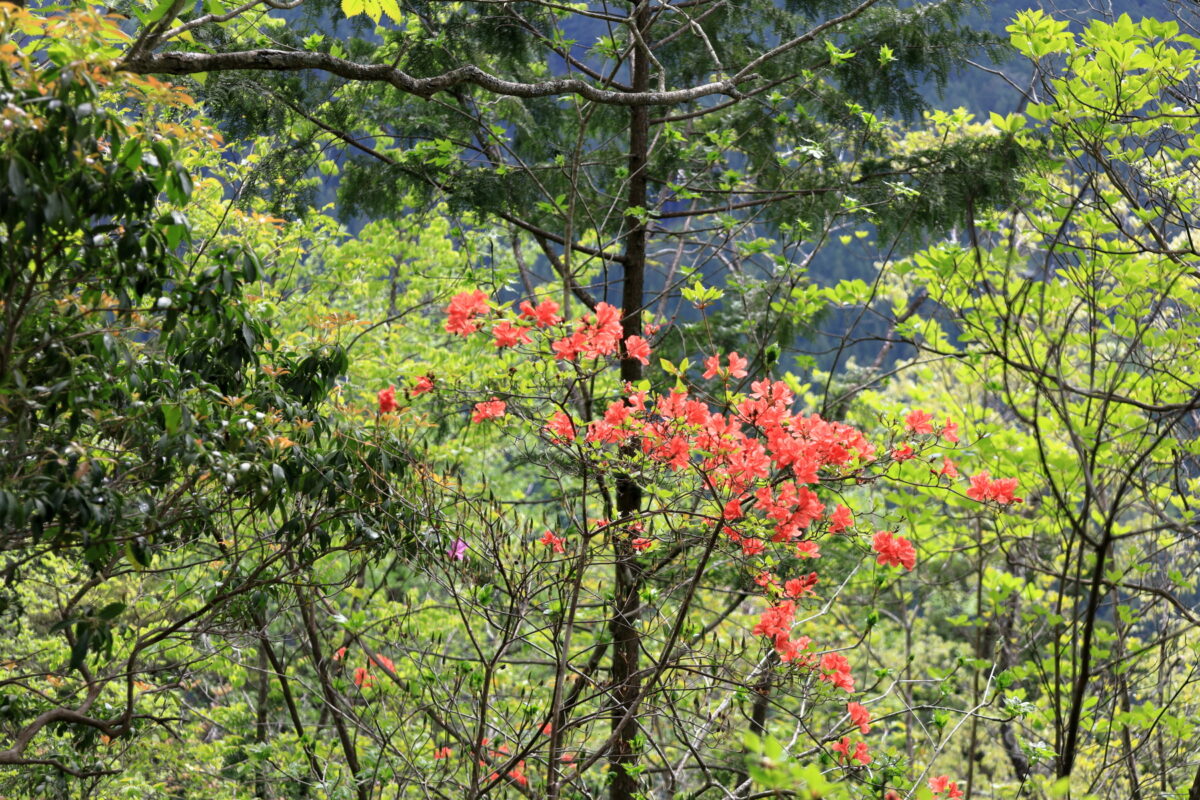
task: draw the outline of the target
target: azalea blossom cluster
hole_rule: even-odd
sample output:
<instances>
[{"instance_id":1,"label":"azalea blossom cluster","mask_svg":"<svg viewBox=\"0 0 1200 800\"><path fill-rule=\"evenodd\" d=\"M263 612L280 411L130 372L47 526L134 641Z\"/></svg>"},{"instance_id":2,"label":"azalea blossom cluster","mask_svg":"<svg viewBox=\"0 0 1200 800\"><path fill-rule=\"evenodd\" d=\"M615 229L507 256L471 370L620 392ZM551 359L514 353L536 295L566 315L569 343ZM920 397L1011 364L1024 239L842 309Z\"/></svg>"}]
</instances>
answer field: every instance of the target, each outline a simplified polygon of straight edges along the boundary
<instances>
[{"instance_id":1,"label":"azalea blossom cluster","mask_svg":"<svg viewBox=\"0 0 1200 800\"><path fill-rule=\"evenodd\" d=\"M831 746L831 750L837 754L837 758L848 765L854 762L861 766L869 765L872 760L868 746L862 740L855 742L846 736L842 736L838 742ZM861 734L865 735L870 732L872 718L868 709L860 703L850 701L847 705L847 712L853 725L857 726Z\"/></svg>"},{"instance_id":2,"label":"azalea blossom cluster","mask_svg":"<svg viewBox=\"0 0 1200 800\"><path fill-rule=\"evenodd\" d=\"M850 532L855 524L850 508L840 503L829 509L814 489L824 480L849 479L876 459L875 449L859 430L844 424L792 412L795 397L784 382L757 381L729 414L716 413L704 402L679 389L653 397L627 386L626 396L611 403L600 418L583 425L560 410L544 427L552 442L578 441L639 452L647 461L667 471L697 470L713 490L714 509L708 521L748 559L782 546L799 558L820 558L820 535ZM809 636L792 637L799 600L814 593L819 578L816 572L784 579L764 571L757 582L779 601L764 611L753 632L769 639L783 661L810 669L833 688L853 692L854 682L849 661L842 653L821 653ZM887 545L888 560L910 565L911 546L903 539ZM639 551L648 547L653 540L640 535L634 542Z\"/></svg>"},{"instance_id":3,"label":"azalea blossom cluster","mask_svg":"<svg viewBox=\"0 0 1200 800\"><path fill-rule=\"evenodd\" d=\"M514 767L506 772L506 777L521 787L529 787L529 779L525 772L526 764L525 760L520 760ZM510 755L510 750L506 744L501 744L486 754L488 758L481 758L478 763L482 767L489 767L489 761L507 761ZM499 772L492 772L487 779L492 782L497 781L499 777ZM491 741L487 738L482 738L481 747L487 747Z\"/></svg>"},{"instance_id":4,"label":"azalea blossom cluster","mask_svg":"<svg viewBox=\"0 0 1200 800\"><path fill-rule=\"evenodd\" d=\"M971 485L966 492L967 497L980 502L992 501L1004 505L1023 502L1023 498L1014 496L1014 492L1018 484L1018 478L997 479L992 480L989 471L983 471L971 477L970 481Z\"/></svg>"},{"instance_id":5,"label":"azalea blossom cluster","mask_svg":"<svg viewBox=\"0 0 1200 800\"><path fill-rule=\"evenodd\" d=\"M376 653L368 657L368 666L356 667L353 671L353 681L356 687L364 689L375 685L375 680L370 671L369 665L373 664L380 667L390 674L395 674L395 666L393 661L380 653ZM348 649L344 646L337 649L331 659L336 662L344 661Z\"/></svg>"},{"instance_id":6,"label":"azalea blossom cluster","mask_svg":"<svg viewBox=\"0 0 1200 800\"><path fill-rule=\"evenodd\" d=\"M928 781L928 785L933 794L935 800L956 800L964 796L956 781L951 781L947 775L941 775L933 778Z\"/></svg>"},{"instance_id":7,"label":"azalea blossom cluster","mask_svg":"<svg viewBox=\"0 0 1200 800\"><path fill-rule=\"evenodd\" d=\"M582 355L587 358L599 358L617 354L623 341L626 355L647 364L651 350L648 342L640 336L623 337L621 309L604 302L596 303L594 314L587 314L577 320L572 331L552 343L551 348L558 360L575 361ZM500 318L491 329L494 346L501 349L532 343L530 332L536 328L548 328L560 325L564 320L558 313L561 307L554 300L545 299L536 304L527 300L519 303L519 314L514 318ZM491 311L488 295L480 290L456 294L447 308L445 331L467 337L481 329L483 317Z\"/></svg>"},{"instance_id":8,"label":"azalea blossom cluster","mask_svg":"<svg viewBox=\"0 0 1200 800\"><path fill-rule=\"evenodd\" d=\"M914 568L916 560L916 551L910 541L902 537L896 537L893 533L886 531L878 531L873 538L872 546L877 555L877 563L886 566L904 566L908 571Z\"/></svg>"},{"instance_id":9,"label":"azalea blossom cluster","mask_svg":"<svg viewBox=\"0 0 1200 800\"><path fill-rule=\"evenodd\" d=\"M792 411L796 398L786 382L763 379L751 382L746 393L735 395L727 413L715 412L704 399L694 396L682 385L656 396L628 384L597 418L577 421L566 407L559 408L543 423L542 432L551 444L573 447L612 466L614 459L639 462L632 466L647 479L690 471L702 477L705 502L697 516L750 563L769 602L752 631L768 640L783 663L808 671L832 690L853 694L856 686L852 666L845 654L827 649L795 630L801 603L817 594L818 572L778 576L771 571L783 556L818 560L822 540L831 535L868 543L881 568L913 570L918 557L914 543L895 532L859 530L850 507L821 498L822 485L857 480L868 467L910 460L935 442L958 443L958 424L948 418L938 425L933 415L918 408L904 418L904 439L881 458L862 432L852 426ZM576 320L563 320L558 303L521 301L518 313L499 314L490 324L491 343L497 350L529 345L562 363L619 356L649 364L650 344L640 336L623 337L622 310L604 302ZM447 309L446 331L465 337L483 330L495 309L485 293L473 290L455 296ZM1004 505L1016 502L1017 479L996 479L984 471L971 478L970 499ZM748 379L749 360L735 352L706 357L702 379ZM844 735L830 748L846 766L866 766L873 760L866 742ZM635 553L650 551L657 540L637 521L621 520L622 529ZM499 419L508 412L504 401L496 397L474 404L473 423ZM859 702L848 702L846 714L859 735L871 730L871 712ZM567 538L547 530L538 541L552 557L568 552ZM954 782L935 778L929 788L951 800L959 796ZM937 477L959 478L957 466L946 456ZM435 389L430 378L423 375L410 396ZM522 763L506 777L527 786ZM447 556L461 560L467 546L454 544ZM379 402L395 404L393 390Z\"/></svg>"}]
</instances>

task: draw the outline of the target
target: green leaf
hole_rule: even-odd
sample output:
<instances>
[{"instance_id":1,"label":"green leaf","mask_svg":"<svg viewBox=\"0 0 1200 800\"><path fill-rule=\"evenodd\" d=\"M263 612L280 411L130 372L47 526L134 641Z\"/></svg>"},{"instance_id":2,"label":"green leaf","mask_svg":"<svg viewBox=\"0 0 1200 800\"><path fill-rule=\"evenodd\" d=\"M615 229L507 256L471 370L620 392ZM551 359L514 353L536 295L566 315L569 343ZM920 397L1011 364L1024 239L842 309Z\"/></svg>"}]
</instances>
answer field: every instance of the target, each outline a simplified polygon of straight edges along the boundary
<instances>
[{"instance_id":1,"label":"green leaf","mask_svg":"<svg viewBox=\"0 0 1200 800\"><path fill-rule=\"evenodd\" d=\"M132 540L126 541L125 550L126 560L136 569L140 571L148 567L150 563L150 559L148 554L143 547Z\"/></svg>"},{"instance_id":2,"label":"green leaf","mask_svg":"<svg viewBox=\"0 0 1200 800\"><path fill-rule=\"evenodd\" d=\"M84 664L93 632L91 627L85 625L81 623L76 626L75 636L75 640L71 647L70 654L69 669L76 670L80 669Z\"/></svg>"},{"instance_id":3,"label":"green leaf","mask_svg":"<svg viewBox=\"0 0 1200 800\"><path fill-rule=\"evenodd\" d=\"M141 20L147 24L153 23L163 18L172 5L175 0L160 0L160 2Z\"/></svg>"},{"instance_id":4,"label":"green leaf","mask_svg":"<svg viewBox=\"0 0 1200 800\"><path fill-rule=\"evenodd\" d=\"M182 417L182 410L180 406L173 404L164 404L161 408L164 420L164 425L168 434L175 434L179 429Z\"/></svg>"},{"instance_id":5,"label":"green leaf","mask_svg":"<svg viewBox=\"0 0 1200 800\"><path fill-rule=\"evenodd\" d=\"M122 613L126 608L126 604L122 602L116 601L107 605L98 612L98 617L106 621L110 621Z\"/></svg>"},{"instance_id":6,"label":"green leaf","mask_svg":"<svg viewBox=\"0 0 1200 800\"><path fill-rule=\"evenodd\" d=\"M379 0L379 6L386 15L395 22L400 23L403 21L403 16L396 0Z\"/></svg>"}]
</instances>

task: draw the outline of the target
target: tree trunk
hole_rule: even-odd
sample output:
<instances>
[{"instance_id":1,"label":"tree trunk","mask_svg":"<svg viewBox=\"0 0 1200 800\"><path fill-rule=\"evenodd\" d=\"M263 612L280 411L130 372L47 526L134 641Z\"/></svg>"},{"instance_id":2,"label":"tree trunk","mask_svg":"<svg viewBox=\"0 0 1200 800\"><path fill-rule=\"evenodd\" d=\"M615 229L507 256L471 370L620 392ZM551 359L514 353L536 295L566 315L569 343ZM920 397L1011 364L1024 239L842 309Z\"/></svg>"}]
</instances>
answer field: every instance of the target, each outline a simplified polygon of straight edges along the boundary
<instances>
[{"instance_id":1,"label":"tree trunk","mask_svg":"<svg viewBox=\"0 0 1200 800\"><path fill-rule=\"evenodd\" d=\"M640 610L640 579L629 536L616 536L613 540L615 563L615 599L611 629L613 644L613 744L610 759L613 774L609 800L631 800L639 790L639 780L626 770L635 765L637 758L633 741L638 729L635 717L626 718L640 691L640 681L637 677L640 645L637 623ZM622 336L642 335L641 309L643 302L648 231L642 215L628 214L625 221L629 232L624 245L625 257L622 291ZM647 164L649 144L649 108L642 106L630 108L629 182L627 208L645 208L647 199ZM649 87L649 55L644 46L644 35L650 21L648 6L643 2L634 12L633 23L639 33L632 55L632 88L636 93ZM629 475L619 475L617 481L616 505L619 520L639 514L642 501L642 489ZM621 378L627 382L639 382L643 376L641 363L627 354L622 343Z\"/></svg>"}]
</instances>

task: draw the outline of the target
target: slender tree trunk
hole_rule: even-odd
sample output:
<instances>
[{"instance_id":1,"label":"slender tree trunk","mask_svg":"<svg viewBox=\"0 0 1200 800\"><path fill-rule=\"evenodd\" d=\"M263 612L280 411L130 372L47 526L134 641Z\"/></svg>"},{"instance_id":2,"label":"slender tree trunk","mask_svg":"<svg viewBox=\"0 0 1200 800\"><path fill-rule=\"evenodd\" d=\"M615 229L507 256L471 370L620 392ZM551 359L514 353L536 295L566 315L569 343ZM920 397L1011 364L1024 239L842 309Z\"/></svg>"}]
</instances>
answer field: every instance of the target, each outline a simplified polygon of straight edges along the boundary
<instances>
[{"instance_id":1,"label":"slender tree trunk","mask_svg":"<svg viewBox=\"0 0 1200 800\"><path fill-rule=\"evenodd\" d=\"M300 609L309 640L309 648L325 702L330 712L335 729L354 782L357 800L370 800L371 790L370 779L364 776L359 762L357 749L346 726L340 701L337 694L334 690L328 672L328 663L322 652L319 633L309 598L300 597Z\"/></svg>"},{"instance_id":2,"label":"slender tree trunk","mask_svg":"<svg viewBox=\"0 0 1200 800\"><path fill-rule=\"evenodd\" d=\"M1020 646L1016 640L1015 630L1020 610L1020 592L1012 592L1005 602L1006 607L1003 613L998 615L996 627L997 639L997 670L1002 673L1018 662ZM1023 752L1011 721L1004 721L999 724L1001 743L1013 769L1017 783L1023 787L1031 769L1028 759ZM1008 564L1009 569L1019 578L1025 579L1024 571L1014 565L1010 554ZM1000 689L997 694L997 706L1004 707L1005 690Z\"/></svg>"},{"instance_id":3,"label":"slender tree trunk","mask_svg":"<svg viewBox=\"0 0 1200 800\"><path fill-rule=\"evenodd\" d=\"M1136 753L1128 725L1121 725L1122 744L1130 788L1129 793L1131 800L1142 800L1141 783L1137 768ZM1126 637L1128 633L1119 612L1120 596L1115 585L1112 589L1113 620L1116 636L1114 655L1118 660L1126 655ZM1117 688L1119 708L1122 712L1128 713L1131 709L1126 673L1114 670L1114 679Z\"/></svg>"},{"instance_id":4,"label":"slender tree trunk","mask_svg":"<svg viewBox=\"0 0 1200 800\"><path fill-rule=\"evenodd\" d=\"M624 719L640 693L640 682L637 676L641 642L637 624L640 608L640 580L630 538L616 535L613 540L615 563L615 597L611 630L613 645L612 675L614 698L612 713L614 742L610 757L613 779L610 788L610 800L631 800L639 790L638 778L626 771L637 763L634 741L638 728L636 718ZM648 232L642 215L630 214L626 217L625 263L622 289L623 337L642 334L641 310L644 289ZM627 208L645 208L647 200L647 164L649 145L649 108L640 105L630 109L629 179ZM644 33L649 27L650 18L648 4L643 0L634 13L632 21L638 32L632 54L632 89L644 92L649 86L649 54L644 45ZM628 518L640 512L643 490L629 475L617 477L617 518ZM621 379L628 382L639 382L643 376L641 362L627 355L622 344Z\"/></svg>"},{"instance_id":5,"label":"slender tree trunk","mask_svg":"<svg viewBox=\"0 0 1200 800\"><path fill-rule=\"evenodd\" d=\"M256 707L255 742L260 745L267 741L269 686L269 665L264 649L260 643L258 650ZM261 763L256 772L255 785L255 796L261 800L267 800L267 763Z\"/></svg>"},{"instance_id":6,"label":"slender tree trunk","mask_svg":"<svg viewBox=\"0 0 1200 800\"><path fill-rule=\"evenodd\" d=\"M309 765L309 778L299 784L299 798L308 797L309 787L322 779L322 770L314 752L311 740L307 734L294 696L291 689L285 666L275 652L270 640L265 617L260 614L255 614L254 621L259 630L260 649L267 660L273 673L279 684L284 704L286 708Z\"/></svg>"},{"instance_id":7,"label":"slender tree trunk","mask_svg":"<svg viewBox=\"0 0 1200 800\"><path fill-rule=\"evenodd\" d=\"M775 663L775 657L772 653L772 662L766 665L760 679L754 687L755 694L751 710L750 726L750 733L762 738L766 732L766 722L771 702L771 686ZM750 774L744 769L739 769L735 774L734 786L742 787L739 793L740 798L747 798L753 793L754 789L750 782Z\"/></svg>"},{"instance_id":8,"label":"slender tree trunk","mask_svg":"<svg viewBox=\"0 0 1200 800\"><path fill-rule=\"evenodd\" d=\"M1083 620L1083 629L1079 651L1079 660L1073 688L1066 732L1066 741L1058 760L1057 777L1069 777L1072 771L1078 747L1078 738L1088 683L1091 677L1092 643L1100 600L1103 590L1103 577L1111 545L1111 524L1106 526L1099 546L1095 551L1095 560L1086 609Z\"/></svg>"}]
</instances>

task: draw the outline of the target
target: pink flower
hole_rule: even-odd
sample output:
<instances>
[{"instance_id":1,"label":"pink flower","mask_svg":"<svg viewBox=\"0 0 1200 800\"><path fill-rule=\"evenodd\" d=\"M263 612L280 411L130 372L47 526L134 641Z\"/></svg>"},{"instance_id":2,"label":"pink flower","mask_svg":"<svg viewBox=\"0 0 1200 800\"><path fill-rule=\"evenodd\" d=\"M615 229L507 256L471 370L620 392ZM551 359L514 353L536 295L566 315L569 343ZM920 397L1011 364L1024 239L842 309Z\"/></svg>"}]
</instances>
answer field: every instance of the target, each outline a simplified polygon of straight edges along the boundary
<instances>
[{"instance_id":1,"label":"pink flower","mask_svg":"<svg viewBox=\"0 0 1200 800\"><path fill-rule=\"evenodd\" d=\"M465 555L468 548L467 542L461 538L457 538L446 554L452 559L461 561L465 559Z\"/></svg>"},{"instance_id":2,"label":"pink flower","mask_svg":"<svg viewBox=\"0 0 1200 800\"><path fill-rule=\"evenodd\" d=\"M648 343L642 337L634 335L626 338L625 342L626 352L629 358L633 358L639 360L644 366L649 364L648 358L651 353L651 349Z\"/></svg>"},{"instance_id":3,"label":"pink flower","mask_svg":"<svg viewBox=\"0 0 1200 800\"><path fill-rule=\"evenodd\" d=\"M909 540L901 537L896 537L889 531L880 531L875 534L873 540L873 548L878 554L877 563L889 566L903 566L910 571L914 568L916 555L915 549Z\"/></svg>"},{"instance_id":4,"label":"pink flower","mask_svg":"<svg viewBox=\"0 0 1200 800\"><path fill-rule=\"evenodd\" d=\"M947 457L944 457L943 464L941 469L938 475L944 475L952 479L959 477L959 472L955 463Z\"/></svg>"},{"instance_id":5,"label":"pink flower","mask_svg":"<svg viewBox=\"0 0 1200 800\"><path fill-rule=\"evenodd\" d=\"M993 481L991 487L991 497L997 502L1002 504L1019 503L1023 502L1023 498L1014 496L1014 491L1018 485L1018 478L1006 478Z\"/></svg>"},{"instance_id":6,"label":"pink flower","mask_svg":"<svg viewBox=\"0 0 1200 800\"><path fill-rule=\"evenodd\" d=\"M571 440L575 438L575 426L571 419L565 412L559 411L554 414L544 427L548 431L554 436L560 439Z\"/></svg>"},{"instance_id":7,"label":"pink flower","mask_svg":"<svg viewBox=\"0 0 1200 800\"><path fill-rule=\"evenodd\" d=\"M722 514L723 519L731 521L739 519L744 515L738 498L732 498L724 505Z\"/></svg>"},{"instance_id":8,"label":"pink flower","mask_svg":"<svg viewBox=\"0 0 1200 800\"><path fill-rule=\"evenodd\" d=\"M838 505L830 516L829 520L830 524L828 529L829 533L837 533L850 528L853 524L853 518L850 509L844 505Z\"/></svg>"},{"instance_id":9,"label":"pink flower","mask_svg":"<svg viewBox=\"0 0 1200 800\"><path fill-rule=\"evenodd\" d=\"M551 547L554 553L565 553L565 538L557 536L548 529L538 542Z\"/></svg>"},{"instance_id":10,"label":"pink flower","mask_svg":"<svg viewBox=\"0 0 1200 800\"><path fill-rule=\"evenodd\" d=\"M791 579L785 582L784 587L784 592L787 597L793 598L797 598L812 591L818 581L818 576L816 572L811 572L807 576Z\"/></svg>"},{"instance_id":11,"label":"pink flower","mask_svg":"<svg viewBox=\"0 0 1200 800\"><path fill-rule=\"evenodd\" d=\"M849 693L854 691L854 681L848 659L840 653L827 653L821 657L819 666L821 671L820 680L827 682L835 687L840 688Z\"/></svg>"},{"instance_id":12,"label":"pink flower","mask_svg":"<svg viewBox=\"0 0 1200 800\"><path fill-rule=\"evenodd\" d=\"M512 325L508 320L501 320L492 328L493 338L493 345L498 348L516 347L519 343L531 343L527 328Z\"/></svg>"},{"instance_id":13,"label":"pink flower","mask_svg":"<svg viewBox=\"0 0 1200 800\"><path fill-rule=\"evenodd\" d=\"M563 360L574 361L577 357L584 347L584 336L578 331L551 344L557 360Z\"/></svg>"},{"instance_id":14,"label":"pink flower","mask_svg":"<svg viewBox=\"0 0 1200 800\"><path fill-rule=\"evenodd\" d=\"M474 413L472 417L472 423L479 423L488 419L498 418L504 416L506 409L506 403L494 397L491 400L474 404Z\"/></svg>"},{"instance_id":15,"label":"pink flower","mask_svg":"<svg viewBox=\"0 0 1200 800\"><path fill-rule=\"evenodd\" d=\"M1023 498L1013 496L1018 484L1018 478L997 479L992 481L989 471L983 471L971 477L971 485L966 494L968 498L983 502L991 500L1003 505L1023 502Z\"/></svg>"},{"instance_id":16,"label":"pink flower","mask_svg":"<svg viewBox=\"0 0 1200 800\"><path fill-rule=\"evenodd\" d=\"M955 800L964 796L955 781L951 781L947 775L941 775L930 779L928 783L929 787L934 794L934 798L940 798L943 792L947 792L946 796L946 800Z\"/></svg>"},{"instance_id":17,"label":"pink flower","mask_svg":"<svg viewBox=\"0 0 1200 800\"><path fill-rule=\"evenodd\" d=\"M915 455L913 448L906 443L899 447L894 449L891 454L892 458L897 462L901 462L912 459Z\"/></svg>"},{"instance_id":18,"label":"pink flower","mask_svg":"<svg viewBox=\"0 0 1200 800\"><path fill-rule=\"evenodd\" d=\"M765 549L765 545L761 540L754 538L746 538L741 540L742 553L747 556L751 556L759 554Z\"/></svg>"},{"instance_id":19,"label":"pink flower","mask_svg":"<svg viewBox=\"0 0 1200 800\"><path fill-rule=\"evenodd\" d=\"M799 558L820 558L820 547L818 542L810 540L806 540L797 543L796 548L796 556Z\"/></svg>"},{"instance_id":20,"label":"pink flower","mask_svg":"<svg viewBox=\"0 0 1200 800\"><path fill-rule=\"evenodd\" d=\"M792 600L785 600L777 605L767 609L760 615L760 620L752 630L753 635L765 636L774 638L788 635L795 618L796 606Z\"/></svg>"},{"instance_id":21,"label":"pink flower","mask_svg":"<svg viewBox=\"0 0 1200 800\"><path fill-rule=\"evenodd\" d=\"M730 375L735 378L745 378L748 374L746 368L748 365L748 359L741 357L735 350L729 354L728 359Z\"/></svg>"},{"instance_id":22,"label":"pink flower","mask_svg":"<svg viewBox=\"0 0 1200 800\"><path fill-rule=\"evenodd\" d=\"M747 376L748 359L740 356L735 350L728 355L728 363L729 375L734 378L743 378ZM720 355L716 354L703 360L706 370L702 376L706 380L717 376L721 372Z\"/></svg>"},{"instance_id":23,"label":"pink flower","mask_svg":"<svg viewBox=\"0 0 1200 800\"><path fill-rule=\"evenodd\" d=\"M520 316L525 319L533 319L538 328L551 326L560 323L562 319L557 313L560 307L557 302L548 299L541 302L535 307L528 301L522 301L519 307L521 312Z\"/></svg>"},{"instance_id":24,"label":"pink flower","mask_svg":"<svg viewBox=\"0 0 1200 800\"><path fill-rule=\"evenodd\" d=\"M640 552L644 552L651 548L654 542L651 538L639 537L633 539L631 544L635 551Z\"/></svg>"},{"instance_id":25,"label":"pink flower","mask_svg":"<svg viewBox=\"0 0 1200 800\"><path fill-rule=\"evenodd\" d=\"M479 326L474 320L476 316L486 314L489 309L487 294L480 289L473 292L464 292L454 296L447 308L448 319L445 325L445 331L464 336L471 334L478 330Z\"/></svg>"},{"instance_id":26,"label":"pink flower","mask_svg":"<svg viewBox=\"0 0 1200 800\"><path fill-rule=\"evenodd\" d=\"M872 759L869 753L869 749L865 743L861 741L855 743L851 748L851 742L848 737L843 737L839 742L831 746L832 750L839 754L838 757L839 761L858 761L862 766L871 763Z\"/></svg>"},{"instance_id":27,"label":"pink flower","mask_svg":"<svg viewBox=\"0 0 1200 800\"><path fill-rule=\"evenodd\" d=\"M968 498L983 502L988 499L990 487L990 472L983 471L969 478L971 485L966 492Z\"/></svg>"},{"instance_id":28,"label":"pink flower","mask_svg":"<svg viewBox=\"0 0 1200 800\"><path fill-rule=\"evenodd\" d=\"M378 392L379 413L390 413L398 408L395 397L395 386L391 386Z\"/></svg>"},{"instance_id":29,"label":"pink flower","mask_svg":"<svg viewBox=\"0 0 1200 800\"><path fill-rule=\"evenodd\" d=\"M947 417L944 425L940 433L941 437L952 443L959 443L958 428L958 424Z\"/></svg>"},{"instance_id":30,"label":"pink flower","mask_svg":"<svg viewBox=\"0 0 1200 800\"><path fill-rule=\"evenodd\" d=\"M933 434L932 419L932 415L922 410L915 410L906 417L906 429L911 433L917 435Z\"/></svg>"},{"instance_id":31,"label":"pink flower","mask_svg":"<svg viewBox=\"0 0 1200 800\"><path fill-rule=\"evenodd\" d=\"M841 760L849 757L849 753L851 749L851 740L847 737L842 737L838 742L831 746L831 749L835 752L839 754L839 760Z\"/></svg>"},{"instance_id":32,"label":"pink flower","mask_svg":"<svg viewBox=\"0 0 1200 800\"><path fill-rule=\"evenodd\" d=\"M847 704L847 710L851 719L852 724L857 725L861 733L865 735L869 733L871 718L870 712L863 705L852 701Z\"/></svg>"}]
</instances>

